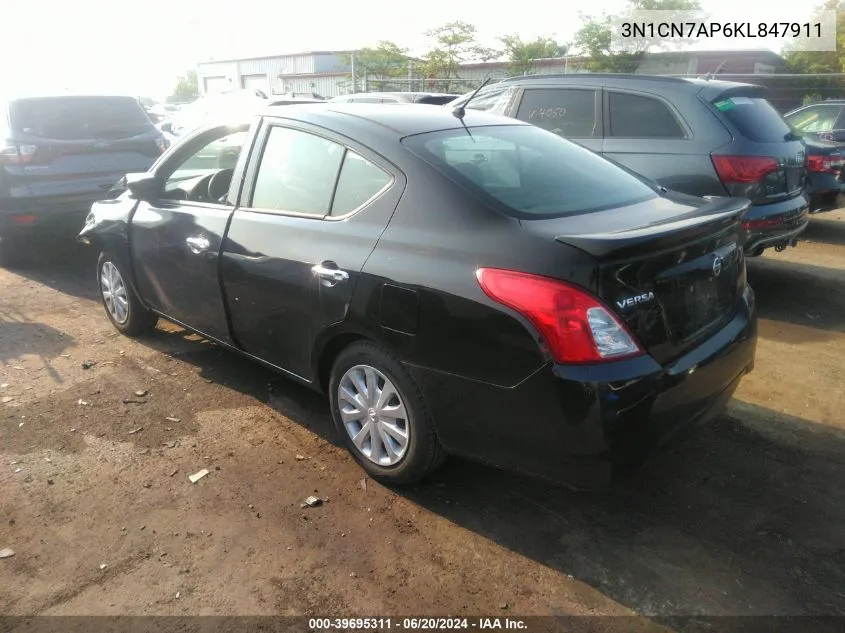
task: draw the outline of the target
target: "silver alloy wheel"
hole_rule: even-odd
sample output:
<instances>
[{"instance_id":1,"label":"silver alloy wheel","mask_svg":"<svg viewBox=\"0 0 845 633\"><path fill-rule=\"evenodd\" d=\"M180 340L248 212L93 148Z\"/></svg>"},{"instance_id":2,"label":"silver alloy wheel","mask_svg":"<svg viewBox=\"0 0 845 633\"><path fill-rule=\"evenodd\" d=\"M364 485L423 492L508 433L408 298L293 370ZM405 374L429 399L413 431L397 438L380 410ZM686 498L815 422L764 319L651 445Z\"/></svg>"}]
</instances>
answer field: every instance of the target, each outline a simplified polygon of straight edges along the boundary
<instances>
[{"instance_id":1,"label":"silver alloy wheel","mask_svg":"<svg viewBox=\"0 0 845 633\"><path fill-rule=\"evenodd\" d=\"M371 461L380 466L392 466L398 463L406 453L410 437L410 428L407 411L398 391L391 381L377 369L367 365L356 365L345 372L338 385L337 404L344 427L358 450Z\"/></svg>"},{"instance_id":2,"label":"silver alloy wheel","mask_svg":"<svg viewBox=\"0 0 845 633\"><path fill-rule=\"evenodd\" d=\"M129 314L129 306L126 287L118 268L111 261L105 261L101 267L100 286L106 308L113 320L117 323L122 325L128 320Z\"/></svg>"}]
</instances>

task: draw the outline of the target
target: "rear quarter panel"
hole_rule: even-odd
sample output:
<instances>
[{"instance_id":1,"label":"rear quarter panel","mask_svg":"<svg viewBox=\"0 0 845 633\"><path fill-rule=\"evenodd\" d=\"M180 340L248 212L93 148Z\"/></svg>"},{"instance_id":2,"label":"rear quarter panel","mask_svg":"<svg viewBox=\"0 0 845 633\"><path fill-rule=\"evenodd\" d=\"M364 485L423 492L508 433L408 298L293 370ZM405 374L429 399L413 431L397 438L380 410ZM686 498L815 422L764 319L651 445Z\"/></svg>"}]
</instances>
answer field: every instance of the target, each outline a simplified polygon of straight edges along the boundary
<instances>
[{"instance_id":1,"label":"rear quarter panel","mask_svg":"<svg viewBox=\"0 0 845 633\"><path fill-rule=\"evenodd\" d=\"M498 267L566 277L582 275L579 280L587 286L592 263L565 261L569 249L551 240L542 240L522 230L518 221L495 212L421 160L415 168L393 217L363 269L356 293L353 312L364 322L377 324L378 336L408 364L505 387L516 385L550 360L542 352L535 332L522 318L492 301L484 294L475 276L479 267ZM390 322L391 306L384 302L407 296L394 288L409 290L416 298L418 317L411 332L406 325L397 326ZM386 294L385 285L392 287Z\"/></svg>"}]
</instances>

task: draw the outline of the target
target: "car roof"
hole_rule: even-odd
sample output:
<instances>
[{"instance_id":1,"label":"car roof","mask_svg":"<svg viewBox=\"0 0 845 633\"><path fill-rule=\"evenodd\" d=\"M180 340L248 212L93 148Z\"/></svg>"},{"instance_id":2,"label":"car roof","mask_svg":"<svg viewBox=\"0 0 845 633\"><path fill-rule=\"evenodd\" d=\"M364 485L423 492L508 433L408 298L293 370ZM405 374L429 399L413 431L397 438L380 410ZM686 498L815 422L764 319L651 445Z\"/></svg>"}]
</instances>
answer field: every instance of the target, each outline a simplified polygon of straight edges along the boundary
<instances>
[{"instance_id":1,"label":"car roof","mask_svg":"<svg viewBox=\"0 0 845 633\"><path fill-rule=\"evenodd\" d=\"M406 97L410 99L418 97L453 97L460 96L448 93L426 92L411 92L396 91L392 92L362 92L339 96L332 98L340 100L358 97Z\"/></svg>"},{"instance_id":2,"label":"car roof","mask_svg":"<svg viewBox=\"0 0 845 633\"><path fill-rule=\"evenodd\" d=\"M591 83L612 86L629 86L633 84L649 83L658 85L662 83L681 88L689 87L695 88L697 92L706 92L714 95L723 93L731 90L751 88L765 90L762 86L749 83L701 78L609 73L573 73L569 74L545 74L520 76L505 79L492 85L497 86L530 83L564 83L568 84Z\"/></svg>"},{"instance_id":3,"label":"car roof","mask_svg":"<svg viewBox=\"0 0 845 633\"><path fill-rule=\"evenodd\" d=\"M124 98L137 100L140 104L140 99L137 95L133 95L124 93L98 92L49 91L44 91L31 90L23 92L0 92L0 100L9 102L26 99L75 98Z\"/></svg>"},{"instance_id":4,"label":"car roof","mask_svg":"<svg viewBox=\"0 0 845 633\"><path fill-rule=\"evenodd\" d=\"M380 104L348 104L340 102L326 102L310 104L293 104L282 107L268 106L262 109L259 114L272 117L289 118L331 129L343 134L352 134L369 131L391 134L398 138L428 132L463 128L462 122L449 109L436 105L422 105L404 108ZM467 110L463 121L468 127L492 125L529 125L518 120L475 110Z\"/></svg>"}]
</instances>

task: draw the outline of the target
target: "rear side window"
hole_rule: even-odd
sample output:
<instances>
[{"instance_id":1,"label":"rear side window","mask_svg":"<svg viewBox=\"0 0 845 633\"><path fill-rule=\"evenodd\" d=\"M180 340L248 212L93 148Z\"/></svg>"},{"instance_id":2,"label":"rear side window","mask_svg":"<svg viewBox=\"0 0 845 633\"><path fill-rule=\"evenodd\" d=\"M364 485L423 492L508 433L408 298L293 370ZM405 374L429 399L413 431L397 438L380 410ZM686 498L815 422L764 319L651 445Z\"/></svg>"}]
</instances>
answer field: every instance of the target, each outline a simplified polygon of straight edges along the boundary
<instances>
[{"instance_id":1,"label":"rear side window","mask_svg":"<svg viewBox=\"0 0 845 633\"><path fill-rule=\"evenodd\" d=\"M255 208L308 214L322 217L328 214L335 183L344 153L344 148L336 143L309 133L282 127L273 127L270 131L262 154L252 196L251 206Z\"/></svg>"},{"instance_id":2,"label":"rear side window","mask_svg":"<svg viewBox=\"0 0 845 633\"><path fill-rule=\"evenodd\" d=\"M568 138L586 138L595 136L597 127L596 122L596 94L595 90L553 88L549 89L525 89L516 118Z\"/></svg>"},{"instance_id":3,"label":"rear side window","mask_svg":"<svg viewBox=\"0 0 845 633\"><path fill-rule=\"evenodd\" d=\"M25 98L10 103L9 113L11 125L16 132L61 140L102 139L124 138L148 132L152 127L152 123L140 103L132 97L74 97Z\"/></svg>"},{"instance_id":4,"label":"rear side window","mask_svg":"<svg viewBox=\"0 0 845 633\"><path fill-rule=\"evenodd\" d=\"M566 216L633 204L657 197L656 192L643 181L587 149L531 125L510 125L506 126L481 126L470 128L471 135L461 129L435 132L407 137L402 141L410 150L437 168L448 177L510 215L529 219Z\"/></svg>"},{"instance_id":5,"label":"rear side window","mask_svg":"<svg viewBox=\"0 0 845 633\"><path fill-rule=\"evenodd\" d=\"M721 97L713 102L713 106L735 127L737 131L751 141L766 143L782 142L786 140L791 131L787 124L776 110L766 99L755 96L731 96Z\"/></svg>"},{"instance_id":6,"label":"rear side window","mask_svg":"<svg viewBox=\"0 0 845 633\"><path fill-rule=\"evenodd\" d=\"M357 209L384 189L392 180L392 176L355 152L347 150L342 165L330 213L335 216L343 215Z\"/></svg>"},{"instance_id":7,"label":"rear side window","mask_svg":"<svg viewBox=\"0 0 845 633\"><path fill-rule=\"evenodd\" d=\"M674 115L666 104L654 98L632 94L609 92L609 128L607 136L625 138L637 138L641 139L652 138L685 138L684 132Z\"/></svg>"}]
</instances>

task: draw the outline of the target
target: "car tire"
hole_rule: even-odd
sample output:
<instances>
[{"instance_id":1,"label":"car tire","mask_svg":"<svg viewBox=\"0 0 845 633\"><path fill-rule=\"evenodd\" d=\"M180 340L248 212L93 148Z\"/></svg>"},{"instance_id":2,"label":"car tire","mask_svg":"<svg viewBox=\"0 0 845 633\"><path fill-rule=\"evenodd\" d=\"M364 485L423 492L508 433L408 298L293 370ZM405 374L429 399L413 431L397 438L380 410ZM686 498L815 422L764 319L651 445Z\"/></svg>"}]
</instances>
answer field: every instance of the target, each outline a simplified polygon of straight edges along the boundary
<instances>
[{"instance_id":1,"label":"car tire","mask_svg":"<svg viewBox=\"0 0 845 633\"><path fill-rule=\"evenodd\" d=\"M350 453L373 479L390 486L410 485L418 482L441 465L447 455L438 440L431 416L418 386L408 371L393 354L370 342L356 342L340 353L334 363L329 380L329 394L333 420ZM342 388L359 399L356 406L339 394ZM356 389L355 384L367 387L370 377L376 385L374 389ZM397 449L400 444L397 439L405 430L405 447ZM358 443L352 438L356 432L365 438ZM392 418L389 414L400 412L402 407L405 414ZM385 392L385 396L379 407L380 396ZM372 398L367 398L367 391L371 391Z\"/></svg>"},{"instance_id":2,"label":"car tire","mask_svg":"<svg viewBox=\"0 0 845 633\"><path fill-rule=\"evenodd\" d=\"M106 251L102 251L98 259L97 266L97 281L100 294L107 316L117 330L127 336L140 336L151 332L155 327L158 321L158 316L147 309L140 300L133 287L127 280L128 276L116 258Z\"/></svg>"}]
</instances>

